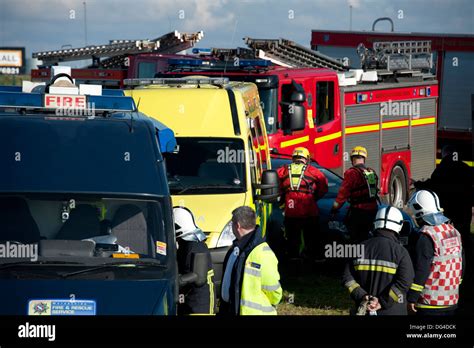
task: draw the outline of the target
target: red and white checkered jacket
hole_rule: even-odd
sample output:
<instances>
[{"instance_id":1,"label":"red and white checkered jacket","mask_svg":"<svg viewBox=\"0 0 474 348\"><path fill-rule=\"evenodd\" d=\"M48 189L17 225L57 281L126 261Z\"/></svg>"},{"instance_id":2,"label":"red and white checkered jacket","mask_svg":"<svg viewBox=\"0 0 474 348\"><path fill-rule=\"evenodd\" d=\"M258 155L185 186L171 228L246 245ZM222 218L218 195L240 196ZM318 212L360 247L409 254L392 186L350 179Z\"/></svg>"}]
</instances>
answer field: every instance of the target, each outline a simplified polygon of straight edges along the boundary
<instances>
[{"instance_id":1,"label":"red and white checkered jacket","mask_svg":"<svg viewBox=\"0 0 474 348\"><path fill-rule=\"evenodd\" d=\"M437 226L424 226L420 232L429 236L433 240L435 252L430 274L425 284L424 288L418 301L421 304L435 306L449 306L457 304L459 297L459 287L461 282L462 272L462 246L460 233L450 224L442 224Z\"/></svg>"}]
</instances>

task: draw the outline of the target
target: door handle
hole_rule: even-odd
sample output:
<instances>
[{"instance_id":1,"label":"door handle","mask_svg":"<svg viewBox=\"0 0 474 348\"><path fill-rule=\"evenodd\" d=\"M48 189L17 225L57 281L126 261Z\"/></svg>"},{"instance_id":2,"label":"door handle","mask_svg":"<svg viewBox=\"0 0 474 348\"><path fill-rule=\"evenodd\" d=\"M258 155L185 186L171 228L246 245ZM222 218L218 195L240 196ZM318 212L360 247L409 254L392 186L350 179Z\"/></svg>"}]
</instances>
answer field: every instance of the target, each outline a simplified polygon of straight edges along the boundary
<instances>
[{"instance_id":1,"label":"door handle","mask_svg":"<svg viewBox=\"0 0 474 348\"><path fill-rule=\"evenodd\" d=\"M319 128L317 128L317 132L319 133L323 131L323 128L321 127Z\"/></svg>"},{"instance_id":2,"label":"door handle","mask_svg":"<svg viewBox=\"0 0 474 348\"><path fill-rule=\"evenodd\" d=\"M334 147L333 153L336 154L339 152L339 144L336 144Z\"/></svg>"}]
</instances>

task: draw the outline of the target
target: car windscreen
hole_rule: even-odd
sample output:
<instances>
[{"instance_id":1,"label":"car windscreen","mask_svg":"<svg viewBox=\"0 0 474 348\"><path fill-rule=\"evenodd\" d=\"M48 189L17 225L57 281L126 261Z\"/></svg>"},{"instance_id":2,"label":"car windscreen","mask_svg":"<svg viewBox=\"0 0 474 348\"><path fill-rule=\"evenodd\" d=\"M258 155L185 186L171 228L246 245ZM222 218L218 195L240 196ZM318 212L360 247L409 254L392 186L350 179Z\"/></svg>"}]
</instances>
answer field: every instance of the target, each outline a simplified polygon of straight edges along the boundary
<instances>
[{"instance_id":1,"label":"car windscreen","mask_svg":"<svg viewBox=\"0 0 474 348\"><path fill-rule=\"evenodd\" d=\"M245 192L245 169L246 157L243 140L237 139L181 137L177 137L178 153L166 155L166 163L168 180L171 194L207 194L234 193Z\"/></svg>"},{"instance_id":2,"label":"car windscreen","mask_svg":"<svg viewBox=\"0 0 474 348\"><path fill-rule=\"evenodd\" d=\"M170 209L163 197L150 200L127 198L113 198L85 195L51 194L20 194L16 195L0 195L0 247L9 252L0 259L0 267L17 259L46 263L51 260L58 264L74 261L80 264L93 265L122 261L133 262L151 261L162 265L166 264L169 249L174 241L174 235ZM36 255L27 255L34 249L38 250ZM10 251L16 250L15 255Z\"/></svg>"},{"instance_id":3,"label":"car windscreen","mask_svg":"<svg viewBox=\"0 0 474 348\"><path fill-rule=\"evenodd\" d=\"M163 194L167 191L166 184L156 185L160 178L164 184L164 172L156 162L160 157L157 146L157 139L145 122L97 118L93 119L77 118L61 118L46 116L26 116L0 116L0 158L2 162L2 170L0 170L0 192L65 192L136 193Z\"/></svg>"}]
</instances>

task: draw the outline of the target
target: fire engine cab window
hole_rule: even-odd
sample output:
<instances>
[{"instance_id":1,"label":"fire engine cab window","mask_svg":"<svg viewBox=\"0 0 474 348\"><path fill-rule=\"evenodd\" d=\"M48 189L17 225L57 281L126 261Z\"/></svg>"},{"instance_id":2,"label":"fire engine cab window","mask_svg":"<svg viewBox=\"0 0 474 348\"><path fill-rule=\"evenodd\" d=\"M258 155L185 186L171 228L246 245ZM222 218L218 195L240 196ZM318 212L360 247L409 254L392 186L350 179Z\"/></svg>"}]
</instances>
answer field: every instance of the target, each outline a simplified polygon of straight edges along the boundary
<instances>
[{"instance_id":1,"label":"fire engine cab window","mask_svg":"<svg viewBox=\"0 0 474 348\"><path fill-rule=\"evenodd\" d=\"M152 62L140 62L138 66L138 77L141 78L152 78L155 76L156 70L156 63Z\"/></svg>"},{"instance_id":2,"label":"fire engine cab window","mask_svg":"<svg viewBox=\"0 0 474 348\"><path fill-rule=\"evenodd\" d=\"M315 121L318 126L329 122L334 120L334 83L325 81L323 82L317 82L316 89L316 117Z\"/></svg>"}]
</instances>

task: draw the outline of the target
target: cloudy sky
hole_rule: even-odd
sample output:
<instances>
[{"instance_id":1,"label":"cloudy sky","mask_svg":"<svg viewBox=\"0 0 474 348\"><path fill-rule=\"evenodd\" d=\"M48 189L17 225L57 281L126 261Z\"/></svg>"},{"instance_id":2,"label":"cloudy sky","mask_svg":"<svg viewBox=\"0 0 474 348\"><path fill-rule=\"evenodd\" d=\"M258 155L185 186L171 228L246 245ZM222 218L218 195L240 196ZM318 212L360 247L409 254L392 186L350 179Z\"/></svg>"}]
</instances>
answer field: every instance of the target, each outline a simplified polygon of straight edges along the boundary
<instances>
[{"instance_id":1,"label":"cloudy sky","mask_svg":"<svg viewBox=\"0 0 474 348\"><path fill-rule=\"evenodd\" d=\"M274 0L87 0L87 40L89 44L107 43L111 39L151 39L173 30L195 32L203 29L205 36L199 47L229 47L244 46L242 40L243 36L273 38L284 37L309 47L312 29L326 29L349 30L349 5L353 7L353 30L370 30L374 20L379 17L390 17L395 21L395 31L406 32L462 33L474 34L474 2L469 0ZM26 46L28 58L35 51L58 49L63 45L69 44L75 47L85 46L84 24L84 0L0 0L0 46ZM376 30L389 31L388 23L380 22Z\"/></svg>"}]
</instances>

